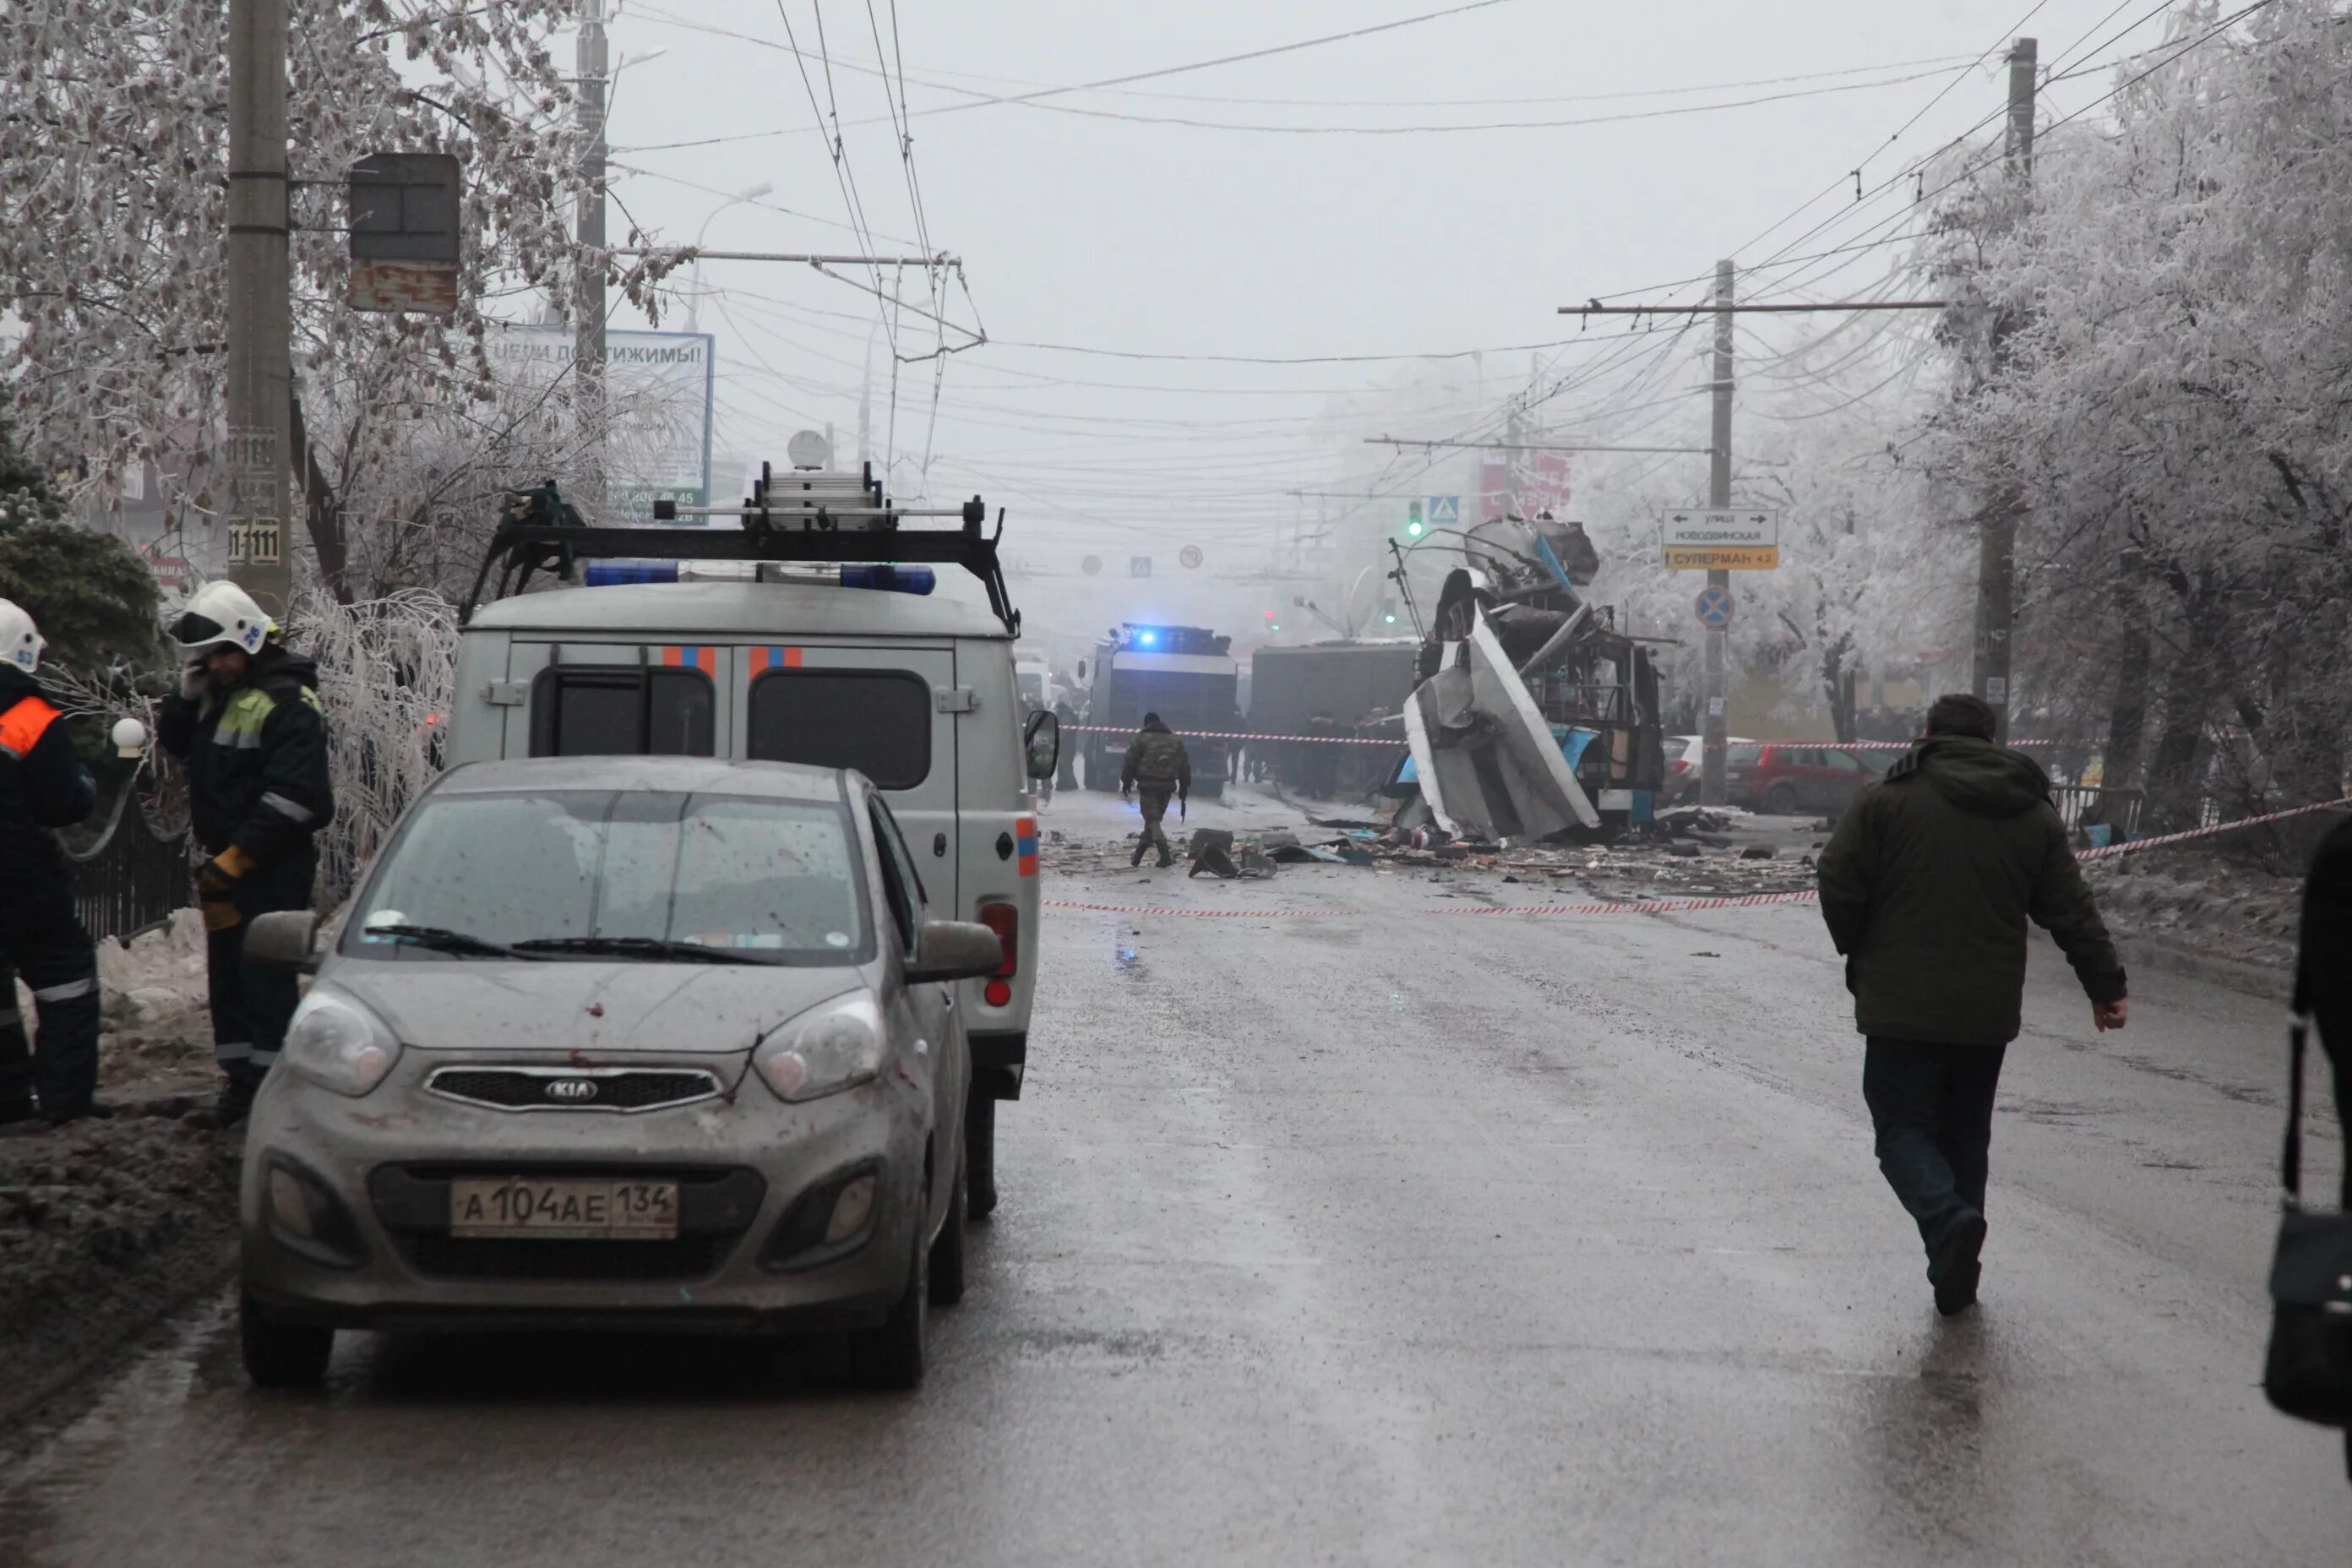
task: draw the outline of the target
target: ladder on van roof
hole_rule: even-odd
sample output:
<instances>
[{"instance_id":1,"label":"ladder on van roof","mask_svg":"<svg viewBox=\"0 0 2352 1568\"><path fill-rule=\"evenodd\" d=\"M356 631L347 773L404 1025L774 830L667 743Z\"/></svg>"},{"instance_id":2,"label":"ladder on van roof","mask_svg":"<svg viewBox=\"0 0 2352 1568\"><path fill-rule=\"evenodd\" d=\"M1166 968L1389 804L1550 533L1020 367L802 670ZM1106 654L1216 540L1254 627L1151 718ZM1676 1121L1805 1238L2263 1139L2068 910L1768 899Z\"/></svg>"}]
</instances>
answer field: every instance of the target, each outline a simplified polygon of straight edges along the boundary
<instances>
[{"instance_id":1,"label":"ladder on van roof","mask_svg":"<svg viewBox=\"0 0 2352 1568\"><path fill-rule=\"evenodd\" d=\"M523 592L537 573L572 583L580 561L655 557L698 562L959 565L982 581L992 613L1016 637L1021 617L1011 603L998 554L1004 513L1000 507L994 533L983 533L988 513L980 496L953 508L907 508L892 505L867 463L862 474L797 469L779 478L764 461L751 496L738 506L686 506L666 499L654 501L653 521L670 524L682 518L736 519L740 527L695 530L638 526L589 526L551 479L534 488L504 492L500 515L471 590L460 608L461 625L478 605ZM955 518L956 529L900 527L902 519Z\"/></svg>"}]
</instances>

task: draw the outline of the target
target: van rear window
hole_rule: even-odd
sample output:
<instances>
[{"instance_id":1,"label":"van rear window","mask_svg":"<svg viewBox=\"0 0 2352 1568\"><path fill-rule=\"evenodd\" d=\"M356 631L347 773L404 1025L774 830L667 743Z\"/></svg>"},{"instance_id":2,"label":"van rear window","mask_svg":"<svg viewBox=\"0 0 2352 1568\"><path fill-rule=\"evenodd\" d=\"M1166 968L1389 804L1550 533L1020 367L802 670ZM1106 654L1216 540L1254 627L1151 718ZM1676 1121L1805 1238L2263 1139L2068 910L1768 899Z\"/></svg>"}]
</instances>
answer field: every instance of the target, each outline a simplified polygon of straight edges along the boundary
<instances>
[{"instance_id":1,"label":"van rear window","mask_svg":"<svg viewBox=\"0 0 2352 1568\"><path fill-rule=\"evenodd\" d=\"M534 682L531 697L531 756L624 755L679 755L709 757L714 754L713 691L709 679L698 669L612 666L561 666L542 671Z\"/></svg>"},{"instance_id":2,"label":"van rear window","mask_svg":"<svg viewBox=\"0 0 2352 1568\"><path fill-rule=\"evenodd\" d=\"M929 771L934 699L928 680L909 671L781 669L761 675L750 690L747 754L753 759L857 769L884 790L905 790L921 784Z\"/></svg>"}]
</instances>

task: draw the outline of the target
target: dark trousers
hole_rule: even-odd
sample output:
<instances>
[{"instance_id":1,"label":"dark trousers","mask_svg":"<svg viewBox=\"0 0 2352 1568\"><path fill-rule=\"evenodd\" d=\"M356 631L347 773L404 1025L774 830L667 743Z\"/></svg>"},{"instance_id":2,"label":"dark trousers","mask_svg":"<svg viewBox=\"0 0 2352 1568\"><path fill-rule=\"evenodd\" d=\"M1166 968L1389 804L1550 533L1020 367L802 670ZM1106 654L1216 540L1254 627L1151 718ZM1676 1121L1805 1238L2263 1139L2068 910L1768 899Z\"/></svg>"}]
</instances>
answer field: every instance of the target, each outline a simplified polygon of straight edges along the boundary
<instances>
[{"instance_id":1,"label":"dark trousers","mask_svg":"<svg viewBox=\"0 0 2352 1568\"><path fill-rule=\"evenodd\" d=\"M1164 814L1173 795L1173 785L1143 781L1138 786L1143 826L1142 834L1145 846L1156 848L1162 857L1172 856L1172 847L1163 827Z\"/></svg>"},{"instance_id":2,"label":"dark trousers","mask_svg":"<svg viewBox=\"0 0 2352 1568\"><path fill-rule=\"evenodd\" d=\"M1875 1152L1884 1175L1918 1226L1931 1258L1956 1220L1970 1209L1981 1214L1985 1206L1993 1105L2006 1047L1931 1043L1870 1037L1866 1046L1863 1089L1875 1131Z\"/></svg>"},{"instance_id":3,"label":"dark trousers","mask_svg":"<svg viewBox=\"0 0 2352 1568\"><path fill-rule=\"evenodd\" d=\"M92 942L68 900L7 900L0 906L0 1114L17 1116L37 1108L45 1111L71 1110L91 1101L97 1080L100 1001ZM19 974L33 994L37 1019L37 1042L28 1043L14 985Z\"/></svg>"},{"instance_id":4,"label":"dark trousers","mask_svg":"<svg viewBox=\"0 0 2352 1568\"><path fill-rule=\"evenodd\" d=\"M276 1059L299 994L295 972L248 966L243 961L244 934L253 920L262 913L310 908L316 867L316 853L306 846L253 871L236 889L235 903L241 919L237 925L207 932L208 1001L215 1037L216 1060L231 1081L257 1085Z\"/></svg>"}]
</instances>

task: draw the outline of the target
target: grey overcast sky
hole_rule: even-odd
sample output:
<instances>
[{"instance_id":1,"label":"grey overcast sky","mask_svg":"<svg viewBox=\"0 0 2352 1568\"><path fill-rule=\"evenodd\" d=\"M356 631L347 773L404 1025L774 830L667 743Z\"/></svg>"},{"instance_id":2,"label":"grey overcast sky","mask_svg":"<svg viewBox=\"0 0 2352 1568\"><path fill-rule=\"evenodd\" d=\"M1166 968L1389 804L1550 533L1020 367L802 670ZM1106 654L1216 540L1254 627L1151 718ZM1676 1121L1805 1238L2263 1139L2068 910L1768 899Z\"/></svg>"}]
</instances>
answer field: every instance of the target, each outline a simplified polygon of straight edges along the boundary
<instances>
[{"instance_id":1,"label":"grey overcast sky","mask_svg":"<svg viewBox=\"0 0 2352 1568\"><path fill-rule=\"evenodd\" d=\"M1605 419L1610 365L1637 369L1654 344L1554 313L1591 295L1688 301L1720 255L1759 264L1911 232L1911 163L1952 137L1996 126L2011 36L2040 39L2044 124L2107 93L2111 61L2161 42L2163 9L2151 0L1814 0L1594 5L1569 0L1193 0L1183 5L1089 0L625 0L610 28L613 59L662 50L621 73L611 122L618 203L664 239L746 250L947 250L962 259L971 294L946 289L950 344L978 321L992 342L947 360L934 414L933 363L899 365L891 437L889 342L870 293L797 267L709 262L699 325L718 337L719 451L776 459L792 430L833 422L849 456L869 341L874 344L875 445L895 456L894 490L947 496L978 490L1009 505L1029 549L1230 547L1265 539L1299 507L1286 489L1414 490L1408 464L1360 444L1408 416L1427 435L1477 430L1532 370L1604 369L1571 413L1588 439L1659 418ZM1748 297L1836 297L1872 289L1904 247L1884 245L1816 265L1764 267L1741 285ZM1265 58L1018 103L984 101L1150 72L1447 10L1454 14ZM893 118L901 71L922 215L919 226ZM901 353L929 353L937 331L911 309L893 329ZM1704 405L1693 401L1685 430L1673 408L1633 440L1696 437ZM820 124L837 110L845 154L838 174ZM763 183L772 194L710 216L728 195ZM906 302L929 309L930 281L908 271Z\"/></svg>"}]
</instances>

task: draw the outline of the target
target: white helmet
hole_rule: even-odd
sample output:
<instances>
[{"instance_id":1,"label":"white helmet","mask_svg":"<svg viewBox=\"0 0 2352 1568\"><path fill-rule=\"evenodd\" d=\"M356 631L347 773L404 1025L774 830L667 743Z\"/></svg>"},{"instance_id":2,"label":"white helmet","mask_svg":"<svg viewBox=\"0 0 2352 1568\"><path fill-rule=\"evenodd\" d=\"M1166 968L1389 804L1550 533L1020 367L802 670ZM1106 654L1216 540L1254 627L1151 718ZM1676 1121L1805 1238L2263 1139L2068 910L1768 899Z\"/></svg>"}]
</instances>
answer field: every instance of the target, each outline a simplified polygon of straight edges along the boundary
<instances>
[{"instance_id":1,"label":"white helmet","mask_svg":"<svg viewBox=\"0 0 2352 1568\"><path fill-rule=\"evenodd\" d=\"M46 645L29 614L9 600L0 597L0 666L28 676L37 670Z\"/></svg>"},{"instance_id":2,"label":"white helmet","mask_svg":"<svg viewBox=\"0 0 2352 1568\"><path fill-rule=\"evenodd\" d=\"M213 646L235 647L249 656L257 654L274 626L256 601L234 583L215 580L197 590L170 629L184 657L194 658Z\"/></svg>"}]
</instances>

